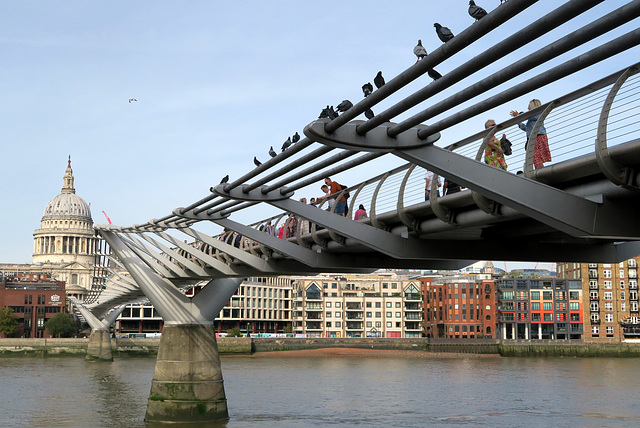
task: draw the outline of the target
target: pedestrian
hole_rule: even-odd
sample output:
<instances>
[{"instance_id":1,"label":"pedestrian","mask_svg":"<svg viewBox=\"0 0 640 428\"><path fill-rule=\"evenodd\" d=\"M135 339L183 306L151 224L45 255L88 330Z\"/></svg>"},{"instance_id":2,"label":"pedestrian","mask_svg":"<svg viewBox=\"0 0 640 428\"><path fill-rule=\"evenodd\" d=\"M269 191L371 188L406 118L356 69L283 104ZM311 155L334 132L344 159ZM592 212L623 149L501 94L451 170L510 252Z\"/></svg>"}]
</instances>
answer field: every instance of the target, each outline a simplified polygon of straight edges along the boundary
<instances>
[{"instance_id":1,"label":"pedestrian","mask_svg":"<svg viewBox=\"0 0 640 428\"><path fill-rule=\"evenodd\" d=\"M429 201L430 197L431 187L431 183L434 178L434 173L431 171L427 170L425 174L425 201ZM436 196L440 196L439 189L442 185L439 179L438 180L437 186L436 190L437 194Z\"/></svg>"},{"instance_id":2,"label":"pedestrian","mask_svg":"<svg viewBox=\"0 0 640 428\"><path fill-rule=\"evenodd\" d=\"M346 199L344 195L341 195L339 199L337 200L334 212L341 216L345 216L347 211L346 204ZM325 179L325 183L329 188L329 194L337 194L342 191L342 187L336 182L327 177Z\"/></svg>"},{"instance_id":3,"label":"pedestrian","mask_svg":"<svg viewBox=\"0 0 640 428\"><path fill-rule=\"evenodd\" d=\"M535 169L543 168L545 162L549 162L552 160L549 148L546 130L543 124L539 128L535 141L533 161ZM541 115L536 115L529 118L525 124L519 123L518 127L526 132L527 140L525 144L525 151L534 126L540 116ZM534 99L529 102L528 110L532 110L541 105L541 101L537 99ZM514 117L517 117L520 113L514 110L509 113Z\"/></svg>"},{"instance_id":4,"label":"pedestrian","mask_svg":"<svg viewBox=\"0 0 640 428\"><path fill-rule=\"evenodd\" d=\"M364 205L360 204L358 208L360 208L355 212L354 219L356 221L357 221L361 219L365 219L368 218Z\"/></svg>"},{"instance_id":5,"label":"pedestrian","mask_svg":"<svg viewBox=\"0 0 640 428\"><path fill-rule=\"evenodd\" d=\"M485 163L495 167L507 171L507 165L504 154L504 151L501 146L501 142L494 135L487 144L485 149L484 160ZM485 122L485 129L487 129L496 126L495 120L490 119ZM507 138L505 134L503 134L503 138Z\"/></svg>"},{"instance_id":6,"label":"pedestrian","mask_svg":"<svg viewBox=\"0 0 640 428\"><path fill-rule=\"evenodd\" d=\"M443 195L447 195L452 194L459 192L460 192L461 189L460 185L452 181L451 179L445 178L444 182Z\"/></svg>"},{"instance_id":7,"label":"pedestrian","mask_svg":"<svg viewBox=\"0 0 640 428\"><path fill-rule=\"evenodd\" d=\"M335 198L329 197L330 193L331 195L330 187L325 184L321 186L321 190L325 193L325 195L317 199L328 199L327 201L328 207L325 211L331 211L332 208L335 203Z\"/></svg>"}]
</instances>

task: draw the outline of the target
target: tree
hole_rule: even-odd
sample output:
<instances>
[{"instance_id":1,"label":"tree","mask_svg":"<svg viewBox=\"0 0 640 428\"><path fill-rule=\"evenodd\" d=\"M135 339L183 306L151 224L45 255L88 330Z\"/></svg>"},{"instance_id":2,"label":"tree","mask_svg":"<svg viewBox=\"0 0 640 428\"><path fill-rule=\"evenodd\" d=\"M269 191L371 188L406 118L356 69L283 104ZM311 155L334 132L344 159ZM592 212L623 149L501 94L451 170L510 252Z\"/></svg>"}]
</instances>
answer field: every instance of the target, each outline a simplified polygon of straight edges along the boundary
<instances>
[{"instance_id":1,"label":"tree","mask_svg":"<svg viewBox=\"0 0 640 428\"><path fill-rule=\"evenodd\" d=\"M18 329L19 323L17 317L13 314L13 310L9 308L0 307L0 334L6 337L9 337L14 335Z\"/></svg>"},{"instance_id":2,"label":"tree","mask_svg":"<svg viewBox=\"0 0 640 428\"><path fill-rule=\"evenodd\" d=\"M234 327L234 328L227 330L227 336L230 337L241 337L240 329L238 327Z\"/></svg>"},{"instance_id":3,"label":"tree","mask_svg":"<svg viewBox=\"0 0 640 428\"><path fill-rule=\"evenodd\" d=\"M74 320L72 316L66 313L58 313L50 319L46 321L44 325L46 329L52 336L63 337L69 337L79 332L79 327L78 323Z\"/></svg>"}]
</instances>

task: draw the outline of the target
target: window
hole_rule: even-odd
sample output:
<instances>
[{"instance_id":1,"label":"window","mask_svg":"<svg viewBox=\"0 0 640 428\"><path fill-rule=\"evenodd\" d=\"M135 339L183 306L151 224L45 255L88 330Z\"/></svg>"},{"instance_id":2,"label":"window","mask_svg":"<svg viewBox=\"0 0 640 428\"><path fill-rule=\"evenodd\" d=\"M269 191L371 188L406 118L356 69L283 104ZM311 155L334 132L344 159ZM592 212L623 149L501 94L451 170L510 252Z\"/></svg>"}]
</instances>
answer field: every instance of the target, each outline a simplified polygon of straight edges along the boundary
<instances>
[{"instance_id":1,"label":"window","mask_svg":"<svg viewBox=\"0 0 640 428\"><path fill-rule=\"evenodd\" d=\"M340 318L341 316L341 312L335 312L335 316L336 318Z\"/></svg>"},{"instance_id":2,"label":"window","mask_svg":"<svg viewBox=\"0 0 640 428\"><path fill-rule=\"evenodd\" d=\"M392 302L386 302L386 306L387 308L391 308L392 306Z\"/></svg>"},{"instance_id":3,"label":"window","mask_svg":"<svg viewBox=\"0 0 640 428\"><path fill-rule=\"evenodd\" d=\"M612 292L604 292L604 300L611 300L613 299Z\"/></svg>"},{"instance_id":4,"label":"window","mask_svg":"<svg viewBox=\"0 0 640 428\"><path fill-rule=\"evenodd\" d=\"M328 311L327 313L326 311L326 317L328 318L332 316L332 313Z\"/></svg>"},{"instance_id":5,"label":"window","mask_svg":"<svg viewBox=\"0 0 640 428\"><path fill-rule=\"evenodd\" d=\"M368 318L372 317L372 312L366 312L366 317Z\"/></svg>"},{"instance_id":6,"label":"window","mask_svg":"<svg viewBox=\"0 0 640 428\"><path fill-rule=\"evenodd\" d=\"M532 316L531 317L532 321L540 321L541 319L541 314L539 313L534 313L530 315Z\"/></svg>"},{"instance_id":7,"label":"window","mask_svg":"<svg viewBox=\"0 0 640 428\"><path fill-rule=\"evenodd\" d=\"M326 327L331 328L332 326L332 322L326 322Z\"/></svg>"},{"instance_id":8,"label":"window","mask_svg":"<svg viewBox=\"0 0 640 428\"><path fill-rule=\"evenodd\" d=\"M395 302L395 306L396 308L400 308L401 306L401 302Z\"/></svg>"},{"instance_id":9,"label":"window","mask_svg":"<svg viewBox=\"0 0 640 428\"><path fill-rule=\"evenodd\" d=\"M377 328L381 328L381 323L382 322L378 321L376 322L375 323L375 327Z\"/></svg>"},{"instance_id":10,"label":"window","mask_svg":"<svg viewBox=\"0 0 640 428\"><path fill-rule=\"evenodd\" d=\"M341 306L341 302L335 302L335 308L340 308Z\"/></svg>"},{"instance_id":11,"label":"window","mask_svg":"<svg viewBox=\"0 0 640 428\"><path fill-rule=\"evenodd\" d=\"M397 289L397 283L391 283L391 288L393 289Z\"/></svg>"},{"instance_id":12,"label":"window","mask_svg":"<svg viewBox=\"0 0 640 428\"><path fill-rule=\"evenodd\" d=\"M626 311L626 303L624 302L623 301L620 305L620 309L622 312Z\"/></svg>"},{"instance_id":13,"label":"window","mask_svg":"<svg viewBox=\"0 0 640 428\"><path fill-rule=\"evenodd\" d=\"M392 312L386 312L386 316L387 318L391 318L392 316Z\"/></svg>"},{"instance_id":14,"label":"window","mask_svg":"<svg viewBox=\"0 0 640 428\"><path fill-rule=\"evenodd\" d=\"M569 294L569 299L572 300L578 300L580 299L579 294L579 292L575 291L570 291Z\"/></svg>"},{"instance_id":15,"label":"window","mask_svg":"<svg viewBox=\"0 0 640 428\"><path fill-rule=\"evenodd\" d=\"M626 295L624 291L620 291L620 300L624 300L626 299Z\"/></svg>"},{"instance_id":16,"label":"window","mask_svg":"<svg viewBox=\"0 0 640 428\"><path fill-rule=\"evenodd\" d=\"M372 306L372 302L366 302L366 306L367 308L371 308Z\"/></svg>"},{"instance_id":17,"label":"window","mask_svg":"<svg viewBox=\"0 0 640 428\"><path fill-rule=\"evenodd\" d=\"M552 300L552 292L550 291L543 291L543 300Z\"/></svg>"},{"instance_id":18,"label":"window","mask_svg":"<svg viewBox=\"0 0 640 428\"><path fill-rule=\"evenodd\" d=\"M539 300L540 298L540 292L538 291L531 291L531 300Z\"/></svg>"},{"instance_id":19,"label":"window","mask_svg":"<svg viewBox=\"0 0 640 428\"><path fill-rule=\"evenodd\" d=\"M613 322L613 314L609 313L605 314L605 320L608 324L609 323Z\"/></svg>"},{"instance_id":20,"label":"window","mask_svg":"<svg viewBox=\"0 0 640 428\"><path fill-rule=\"evenodd\" d=\"M376 303L375 301L375 307L377 308L381 308L381 302L377 301Z\"/></svg>"},{"instance_id":21,"label":"window","mask_svg":"<svg viewBox=\"0 0 640 428\"><path fill-rule=\"evenodd\" d=\"M392 323L393 322L389 321L386 323L386 327L390 328L392 327Z\"/></svg>"},{"instance_id":22,"label":"window","mask_svg":"<svg viewBox=\"0 0 640 428\"><path fill-rule=\"evenodd\" d=\"M543 310L548 311L554 310L553 309L552 302L544 302L543 305Z\"/></svg>"},{"instance_id":23,"label":"window","mask_svg":"<svg viewBox=\"0 0 640 428\"><path fill-rule=\"evenodd\" d=\"M625 282L624 280L620 280L620 283L619 288L621 289L625 289Z\"/></svg>"},{"instance_id":24,"label":"window","mask_svg":"<svg viewBox=\"0 0 640 428\"><path fill-rule=\"evenodd\" d=\"M380 318L382 316L381 313L382 312L375 312L375 317Z\"/></svg>"},{"instance_id":25,"label":"window","mask_svg":"<svg viewBox=\"0 0 640 428\"><path fill-rule=\"evenodd\" d=\"M599 326L595 325L596 326L592 326L592 334L599 334Z\"/></svg>"},{"instance_id":26,"label":"window","mask_svg":"<svg viewBox=\"0 0 640 428\"><path fill-rule=\"evenodd\" d=\"M384 289L388 289L388 283L382 283L382 288Z\"/></svg>"},{"instance_id":27,"label":"window","mask_svg":"<svg viewBox=\"0 0 640 428\"><path fill-rule=\"evenodd\" d=\"M613 310L613 303L611 302L606 302L605 305L605 311L612 312Z\"/></svg>"},{"instance_id":28,"label":"window","mask_svg":"<svg viewBox=\"0 0 640 428\"><path fill-rule=\"evenodd\" d=\"M575 311L579 310L579 302L570 302L570 310Z\"/></svg>"},{"instance_id":29,"label":"window","mask_svg":"<svg viewBox=\"0 0 640 428\"><path fill-rule=\"evenodd\" d=\"M335 324L335 326L339 328L340 326L341 328L341 323L340 321L336 321Z\"/></svg>"},{"instance_id":30,"label":"window","mask_svg":"<svg viewBox=\"0 0 640 428\"><path fill-rule=\"evenodd\" d=\"M372 326L372 322L371 321L367 321L366 323L366 327L369 328L373 327Z\"/></svg>"},{"instance_id":31,"label":"window","mask_svg":"<svg viewBox=\"0 0 640 428\"><path fill-rule=\"evenodd\" d=\"M624 271L625 270L621 269L619 271L619 276L620 278L624 278L625 277L624 275Z\"/></svg>"},{"instance_id":32,"label":"window","mask_svg":"<svg viewBox=\"0 0 640 428\"><path fill-rule=\"evenodd\" d=\"M604 283L604 289L610 289L608 290L612 289L612 281L608 280L609 281L605 280Z\"/></svg>"},{"instance_id":33,"label":"window","mask_svg":"<svg viewBox=\"0 0 640 428\"><path fill-rule=\"evenodd\" d=\"M596 302L591 302L590 306L590 310L593 312L595 312L599 311L599 304Z\"/></svg>"},{"instance_id":34,"label":"window","mask_svg":"<svg viewBox=\"0 0 640 428\"><path fill-rule=\"evenodd\" d=\"M553 314L551 313L544 313L544 321L553 321Z\"/></svg>"},{"instance_id":35,"label":"window","mask_svg":"<svg viewBox=\"0 0 640 428\"><path fill-rule=\"evenodd\" d=\"M611 270L603 270L603 274L604 278L609 278L613 277L611 275Z\"/></svg>"},{"instance_id":36,"label":"window","mask_svg":"<svg viewBox=\"0 0 640 428\"><path fill-rule=\"evenodd\" d=\"M614 333L614 327L612 326L607 326L606 329L606 334L611 335L615 334Z\"/></svg>"},{"instance_id":37,"label":"window","mask_svg":"<svg viewBox=\"0 0 640 428\"><path fill-rule=\"evenodd\" d=\"M401 316L401 312L396 312L395 315L396 318L401 318L402 314Z\"/></svg>"},{"instance_id":38,"label":"window","mask_svg":"<svg viewBox=\"0 0 640 428\"><path fill-rule=\"evenodd\" d=\"M330 308L332 303L330 302L326 302L326 307L329 308Z\"/></svg>"}]
</instances>

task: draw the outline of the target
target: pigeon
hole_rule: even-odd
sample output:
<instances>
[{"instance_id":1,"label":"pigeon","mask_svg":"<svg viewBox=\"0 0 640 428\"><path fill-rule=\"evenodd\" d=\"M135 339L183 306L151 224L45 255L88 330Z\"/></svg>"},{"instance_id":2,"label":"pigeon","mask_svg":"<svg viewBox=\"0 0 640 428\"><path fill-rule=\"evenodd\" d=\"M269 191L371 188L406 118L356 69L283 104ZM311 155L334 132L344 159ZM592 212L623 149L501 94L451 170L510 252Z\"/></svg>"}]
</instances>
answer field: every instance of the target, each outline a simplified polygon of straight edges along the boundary
<instances>
[{"instance_id":1,"label":"pigeon","mask_svg":"<svg viewBox=\"0 0 640 428\"><path fill-rule=\"evenodd\" d=\"M373 91L373 87L371 83L369 82L362 86L362 89L365 97L369 96Z\"/></svg>"},{"instance_id":2,"label":"pigeon","mask_svg":"<svg viewBox=\"0 0 640 428\"><path fill-rule=\"evenodd\" d=\"M300 139L300 135L296 132L293 136L292 138L292 142L295 143L297 143Z\"/></svg>"},{"instance_id":3,"label":"pigeon","mask_svg":"<svg viewBox=\"0 0 640 428\"><path fill-rule=\"evenodd\" d=\"M441 26L439 23L435 23L434 26L436 28L436 32L440 40L444 43L445 43L450 40L454 37L453 33L451 32L449 28Z\"/></svg>"},{"instance_id":4,"label":"pigeon","mask_svg":"<svg viewBox=\"0 0 640 428\"><path fill-rule=\"evenodd\" d=\"M322 110L318 118L320 119L324 118L328 118L329 116L329 106L325 107L327 108L322 109Z\"/></svg>"},{"instance_id":5,"label":"pigeon","mask_svg":"<svg viewBox=\"0 0 640 428\"><path fill-rule=\"evenodd\" d=\"M418 44L415 46L413 51L414 53L417 57L418 58L416 62L417 62L427 56L427 52L425 48L422 45L421 40L418 40Z\"/></svg>"},{"instance_id":6,"label":"pigeon","mask_svg":"<svg viewBox=\"0 0 640 428\"><path fill-rule=\"evenodd\" d=\"M367 119L371 119L375 116L374 115L373 111L369 108L367 108L364 112L364 113L367 118Z\"/></svg>"},{"instance_id":7,"label":"pigeon","mask_svg":"<svg viewBox=\"0 0 640 428\"><path fill-rule=\"evenodd\" d=\"M333 106L330 106L328 109L328 116L330 120L332 120L338 117L338 113L334 110Z\"/></svg>"},{"instance_id":8,"label":"pigeon","mask_svg":"<svg viewBox=\"0 0 640 428\"><path fill-rule=\"evenodd\" d=\"M137 102L137 99L133 98L132 98L128 100L129 103L136 102Z\"/></svg>"},{"instance_id":9,"label":"pigeon","mask_svg":"<svg viewBox=\"0 0 640 428\"><path fill-rule=\"evenodd\" d=\"M269 150L269 155L272 157L276 157L277 155L277 154L274 150L272 145Z\"/></svg>"},{"instance_id":10,"label":"pigeon","mask_svg":"<svg viewBox=\"0 0 640 428\"><path fill-rule=\"evenodd\" d=\"M385 80L383 76L382 75L382 71L379 71L375 77L374 79L374 83L378 89L385 85Z\"/></svg>"},{"instance_id":11,"label":"pigeon","mask_svg":"<svg viewBox=\"0 0 640 428\"><path fill-rule=\"evenodd\" d=\"M474 1L475 0L470 0L469 3L469 7L468 12L470 16L476 19L476 21L482 18L487 15L487 14L486 10L481 7L476 5Z\"/></svg>"},{"instance_id":12,"label":"pigeon","mask_svg":"<svg viewBox=\"0 0 640 428\"><path fill-rule=\"evenodd\" d=\"M262 166L261 165L262 163L257 159L258 158L254 156L254 160L253 161L256 167Z\"/></svg>"},{"instance_id":13,"label":"pigeon","mask_svg":"<svg viewBox=\"0 0 640 428\"><path fill-rule=\"evenodd\" d=\"M292 143L291 138L292 137L288 137L288 138L283 144L281 149L283 153L288 147L290 147Z\"/></svg>"},{"instance_id":14,"label":"pigeon","mask_svg":"<svg viewBox=\"0 0 640 428\"><path fill-rule=\"evenodd\" d=\"M229 175L225 175L227 176L224 176L220 182L220 184L224 184L228 182L229 180Z\"/></svg>"},{"instance_id":15,"label":"pigeon","mask_svg":"<svg viewBox=\"0 0 640 428\"><path fill-rule=\"evenodd\" d=\"M434 69L429 69L427 72L429 76L430 77L434 80L440 79L442 76L441 74Z\"/></svg>"},{"instance_id":16,"label":"pigeon","mask_svg":"<svg viewBox=\"0 0 640 428\"><path fill-rule=\"evenodd\" d=\"M350 109L354 105L348 100L343 100L342 102L338 104L336 108L338 112L345 112Z\"/></svg>"}]
</instances>

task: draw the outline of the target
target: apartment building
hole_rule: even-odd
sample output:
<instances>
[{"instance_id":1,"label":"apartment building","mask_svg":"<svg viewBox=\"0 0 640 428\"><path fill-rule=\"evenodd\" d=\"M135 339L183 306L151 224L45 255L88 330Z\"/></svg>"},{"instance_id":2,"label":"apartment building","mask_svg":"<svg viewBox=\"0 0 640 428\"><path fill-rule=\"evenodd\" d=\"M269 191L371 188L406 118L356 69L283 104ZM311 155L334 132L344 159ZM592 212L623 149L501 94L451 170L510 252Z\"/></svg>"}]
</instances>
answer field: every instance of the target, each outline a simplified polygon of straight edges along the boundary
<instances>
[{"instance_id":1,"label":"apartment building","mask_svg":"<svg viewBox=\"0 0 640 428\"><path fill-rule=\"evenodd\" d=\"M468 275L457 275L441 277L425 277L420 279L424 296L424 335L433 338L488 338L495 337L496 318L495 289L494 281L491 273L483 273Z\"/></svg>"},{"instance_id":2,"label":"apartment building","mask_svg":"<svg viewBox=\"0 0 640 428\"><path fill-rule=\"evenodd\" d=\"M584 309L584 339L588 342L612 342L631 341L640 339L640 318L638 294L638 264L640 256L619 263L613 264L579 263L565 263L557 265L558 277L567 278L581 279L583 290L582 300Z\"/></svg>"},{"instance_id":3,"label":"apartment building","mask_svg":"<svg viewBox=\"0 0 640 428\"><path fill-rule=\"evenodd\" d=\"M293 303L293 333L299 336L310 337L420 337L422 332L422 310L420 284L418 279L398 275L392 271L379 273L356 275L330 274L308 277L298 277L294 280Z\"/></svg>"},{"instance_id":4,"label":"apartment building","mask_svg":"<svg viewBox=\"0 0 640 428\"><path fill-rule=\"evenodd\" d=\"M583 339L583 332L582 281L578 279L536 278L526 278L504 277L496 280L498 315L498 332L497 337L501 339Z\"/></svg>"}]
</instances>

